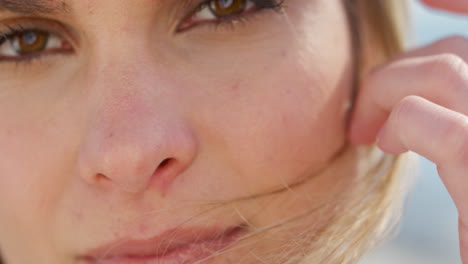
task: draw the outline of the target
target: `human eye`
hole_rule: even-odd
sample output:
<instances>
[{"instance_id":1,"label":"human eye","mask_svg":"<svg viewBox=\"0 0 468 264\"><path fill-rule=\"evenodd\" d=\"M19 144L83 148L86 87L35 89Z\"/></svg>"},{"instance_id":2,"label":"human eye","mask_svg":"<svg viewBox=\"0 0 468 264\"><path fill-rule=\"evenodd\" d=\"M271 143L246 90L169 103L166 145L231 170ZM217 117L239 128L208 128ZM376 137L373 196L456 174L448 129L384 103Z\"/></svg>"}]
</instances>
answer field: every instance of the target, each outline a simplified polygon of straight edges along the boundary
<instances>
[{"instance_id":1,"label":"human eye","mask_svg":"<svg viewBox=\"0 0 468 264\"><path fill-rule=\"evenodd\" d=\"M279 10L283 5L284 0L206 0L197 7L195 11L190 14L177 29L178 33L187 30L198 25L210 23L215 25L227 22L232 23L236 21L241 21L249 15L265 9L270 9Z\"/></svg>"},{"instance_id":2,"label":"human eye","mask_svg":"<svg viewBox=\"0 0 468 264\"><path fill-rule=\"evenodd\" d=\"M45 55L60 54L69 53L73 51L72 45L68 41L52 30L32 25L28 26L24 26L20 24L16 24L14 25L4 25L6 29L4 32L0 31L0 62L25 61L35 59Z\"/></svg>"}]
</instances>

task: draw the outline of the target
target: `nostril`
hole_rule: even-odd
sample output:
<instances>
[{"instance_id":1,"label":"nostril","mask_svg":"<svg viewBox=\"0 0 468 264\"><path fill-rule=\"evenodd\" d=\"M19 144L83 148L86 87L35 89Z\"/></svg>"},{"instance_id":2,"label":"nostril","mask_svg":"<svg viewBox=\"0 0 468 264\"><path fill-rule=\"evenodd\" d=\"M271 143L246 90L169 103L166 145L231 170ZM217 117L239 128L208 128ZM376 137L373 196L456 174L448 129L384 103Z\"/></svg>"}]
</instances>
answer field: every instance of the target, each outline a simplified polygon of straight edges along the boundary
<instances>
[{"instance_id":1,"label":"nostril","mask_svg":"<svg viewBox=\"0 0 468 264\"><path fill-rule=\"evenodd\" d=\"M154 172L153 176L166 178L165 174L166 175L169 174L173 174L170 172L179 166L175 166L177 162L177 160L173 158L167 158L160 163Z\"/></svg>"},{"instance_id":2,"label":"nostril","mask_svg":"<svg viewBox=\"0 0 468 264\"><path fill-rule=\"evenodd\" d=\"M173 158L169 158L164 160L159 164L153 175L153 179L156 183L156 185L163 194L166 193L169 187L172 183L176 177L181 171L183 169L180 165L177 159Z\"/></svg>"},{"instance_id":3,"label":"nostril","mask_svg":"<svg viewBox=\"0 0 468 264\"><path fill-rule=\"evenodd\" d=\"M173 160L172 158L168 158L168 159L163 160L159 165L157 169L157 170L161 170L165 168L163 167L167 167Z\"/></svg>"},{"instance_id":4,"label":"nostril","mask_svg":"<svg viewBox=\"0 0 468 264\"><path fill-rule=\"evenodd\" d=\"M104 174L98 173L95 178L96 182L109 181L111 180L106 176Z\"/></svg>"}]
</instances>

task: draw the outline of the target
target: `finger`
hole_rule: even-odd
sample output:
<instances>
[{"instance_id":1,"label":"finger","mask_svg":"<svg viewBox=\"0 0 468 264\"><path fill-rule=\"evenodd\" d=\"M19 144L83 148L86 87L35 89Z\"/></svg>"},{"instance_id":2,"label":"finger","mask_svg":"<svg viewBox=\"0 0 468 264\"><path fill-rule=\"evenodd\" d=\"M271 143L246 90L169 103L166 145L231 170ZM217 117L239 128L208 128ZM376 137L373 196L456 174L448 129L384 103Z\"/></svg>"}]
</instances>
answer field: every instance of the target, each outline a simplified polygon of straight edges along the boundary
<instances>
[{"instance_id":1,"label":"finger","mask_svg":"<svg viewBox=\"0 0 468 264\"><path fill-rule=\"evenodd\" d=\"M416 48L397 55L392 58L392 61L408 58L418 57L425 56L429 56L439 54L448 53L456 55L463 59L466 62L468 62L468 40L466 37L459 35L454 35L449 37L438 40L426 46Z\"/></svg>"},{"instance_id":2,"label":"finger","mask_svg":"<svg viewBox=\"0 0 468 264\"><path fill-rule=\"evenodd\" d=\"M464 263L468 263L468 204L466 200L468 192L468 118L464 115L440 106L423 98L415 96L410 96L403 99L394 109L379 135L378 146L386 152L399 153L411 150L435 162L438 166L439 173L457 208L459 215L459 230L461 255Z\"/></svg>"},{"instance_id":3,"label":"finger","mask_svg":"<svg viewBox=\"0 0 468 264\"><path fill-rule=\"evenodd\" d=\"M379 134L378 142L378 146L386 152L396 154L408 151L413 151L423 156L437 164L441 177L450 193L457 206L458 210L468 217L468 203L465 202L468 190L468 116L443 107L421 97L415 96L408 96L399 103L395 107L385 125Z\"/></svg>"},{"instance_id":4,"label":"finger","mask_svg":"<svg viewBox=\"0 0 468 264\"><path fill-rule=\"evenodd\" d=\"M443 106L468 115L468 66L458 58L452 55L436 55L436 56L406 59L395 63L381 70L374 72L368 79L362 88L361 94L358 98L354 113L351 127L350 136L355 143L370 143L374 142L377 132L383 124L394 106L405 97L411 95L415 95L420 96Z\"/></svg>"},{"instance_id":5,"label":"finger","mask_svg":"<svg viewBox=\"0 0 468 264\"><path fill-rule=\"evenodd\" d=\"M381 66L372 71L364 82L356 102L350 129L350 138L352 142L360 144L370 144L374 142L377 133L395 104L408 95L416 95L421 96L441 105L459 112L467 114L468 108L468 67L466 63L468 59L468 42L465 38L453 37L407 53L399 56L391 62ZM453 48L454 53L445 53L434 55L441 51L448 51Z\"/></svg>"},{"instance_id":6,"label":"finger","mask_svg":"<svg viewBox=\"0 0 468 264\"><path fill-rule=\"evenodd\" d=\"M448 11L460 13L468 13L468 1L464 0L421 0L422 2L431 7Z\"/></svg>"}]
</instances>

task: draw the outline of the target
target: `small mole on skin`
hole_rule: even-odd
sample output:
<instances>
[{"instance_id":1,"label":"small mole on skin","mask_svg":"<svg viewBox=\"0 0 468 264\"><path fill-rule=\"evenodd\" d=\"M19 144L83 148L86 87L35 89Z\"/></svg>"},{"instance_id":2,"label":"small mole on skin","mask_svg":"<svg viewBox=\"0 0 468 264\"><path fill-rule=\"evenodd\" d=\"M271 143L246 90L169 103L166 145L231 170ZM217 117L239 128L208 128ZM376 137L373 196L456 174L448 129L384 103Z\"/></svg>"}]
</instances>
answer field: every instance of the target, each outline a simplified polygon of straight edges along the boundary
<instances>
[{"instance_id":1,"label":"small mole on skin","mask_svg":"<svg viewBox=\"0 0 468 264\"><path fill-rule=\"evenodd\" d=\"M120 27L120 31L127 32L128 32L130 28L128 27L130 26L125 25Z\"/></svg>"},{"instance_id":2,"label":"small mole on skin","mask_svg":"<svg viewBox=\"0 0 468 264\"><path fill-rule=\"evenodd\" d=\"M87 3L88 14L92 15L94 12L95 4L94 0L88 0Z\"/></svg>"},{"instance_id":3,"label":"small mole on skin","mask_svg":"<svg viewBox=\"0 0 468 264\"><path fill-rule=\"evenodd\" d=\"M286 50L282 50L280 54L282 58L283 57L287 57L287 51Z\"/></svg>"},{"instance_id":4,"label":"small mole on skin","mask_svg":"<svg viewBox=\"0 0 468 264\"><path fill-rule=\"evenodd\" d=\"M80 211L75 212L75 217L78 222L81 222L83 219L83 213L80 209Z\"/></svg>"},{"instance_id":5,"label":"small mole on skin","mask_svg":"<svg viewBox=\"0 0 468 264\"><path fill-rule=\"evenodd\" d=\"M238 81L232 86L232 90L234 91L238 91L240 87L240 82Z\"/></svg>"}]
</instances>

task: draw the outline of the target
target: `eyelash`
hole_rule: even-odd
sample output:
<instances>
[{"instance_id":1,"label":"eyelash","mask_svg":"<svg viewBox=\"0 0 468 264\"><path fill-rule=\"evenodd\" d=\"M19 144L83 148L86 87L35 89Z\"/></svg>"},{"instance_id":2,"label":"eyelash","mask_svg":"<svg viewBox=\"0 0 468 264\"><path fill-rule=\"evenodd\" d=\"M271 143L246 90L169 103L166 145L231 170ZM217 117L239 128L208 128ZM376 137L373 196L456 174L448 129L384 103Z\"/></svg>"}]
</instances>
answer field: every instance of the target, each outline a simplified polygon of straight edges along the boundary
<instances>
[{"instance_id":1,"label":"eyelash","mask_svg":"<svg viewBox=\"0 0 468 264\"><path fill-rule=\"evenodd\" d=\"M217 20L197 22L187 28L180 30L177 28L176 33L181 33L192 29L192 27L200 26L204 26L212 25L217 31L222 26L229 26L225 28L233 29L236 24L245 22L254 14L260 11L270 9L270 10L279 11L284 7L284 0L249 0L256 5L255 10L251 12L246 12L226 17L217 18ZM61 35L39 27L35 26L26 27L20 24L14 26L5 24L3 25L8 29L4 31L0 31L0 47L15 37L29 31L36 32L45 32L53 36L63 37ZM32 55L26 55L18 57L2 58L0 57L0 63L5 62L12 62L18 64L30 63L36 60L39 60L45 56L65 54L69 54L70 52L54 50L56 52L50 51L33 53ZM203 8L208 8L209 4L214 0L204 0L187 18L189 18L193 16Z\"/></svg>"},{"instance_id":2,"label":"eyelash","mask_svg":"<svg viewBox=\"0 0 468 264\"><path fill-rule=\"evenodd\" d=\"M0 55L0 64L7 63L12 63L16 66L23 66L31 64L36 61L41 62L44 57L67 55L73 54L73 46L62 33L65 30L60 26L53 23L45 23L40 20L36 22L34 18L32 21L28 21L24 23L17 23L12 25L2 24L7 30L0 31L0 51L2 46L9 43L12 44L16 37L25 33L32 32L47 35L47 42L45 45L50 47L47 50L23 55L19 54L15 56L4 56ZM51 48L50 45L59 44L65 45L59 48L55 47ZM64 42L60 42L61 39Z\"/></svg>"},{"instance_id":3,"label":"eyelash","mask_svg":"<svg viewBox=\"0 0 468 264\"><path fill-rule=\"evenodd\" d=\"M248 0L256 5L255 10L250 12L233 15L215 20L199 22L195 22L193 26L201 25L212 26L217 30L224 26L229 29L234 29L234 26L238 23L243 23L247 21L251 18L251 16L263 10L273 10L278 12L284 8L284 0ZM209 8L210 3L214 0L206 0L198 5L194 12L187 16L186 19L194 16L198 12L205 8ZM182 29L178 28L175 33L179 33L191 30L192 26Z\"/></svg>"}]
</instances>

